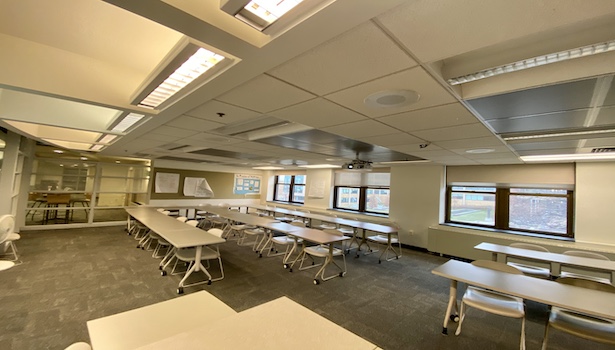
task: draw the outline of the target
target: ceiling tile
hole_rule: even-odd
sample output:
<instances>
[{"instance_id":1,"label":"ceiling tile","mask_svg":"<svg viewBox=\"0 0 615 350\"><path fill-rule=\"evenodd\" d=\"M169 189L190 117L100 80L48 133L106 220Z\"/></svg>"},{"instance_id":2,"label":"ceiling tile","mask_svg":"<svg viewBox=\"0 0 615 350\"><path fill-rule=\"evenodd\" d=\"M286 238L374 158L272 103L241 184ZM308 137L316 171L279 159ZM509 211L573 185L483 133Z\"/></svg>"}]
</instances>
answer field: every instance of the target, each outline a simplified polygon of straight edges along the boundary
<instances>
[{"instance_id":1,"label":"ceiling tile","mask_svg":"<svg viewBox=\"0 0 615 350\"><path fill-rule=\"evenodd\" d=\"M218 97L217 100L234 105L255 111L265 113L295 104L314 98L315 96L305 91L267 75L261 75L244 84Z\"/></svg>"},{"instance_id":2,"label":"ceiling tile","mask_svg":"<svg viewBox=\"0 0 615 350\"><path fill-rule=\"evenodd\" d=\"M397 133L391 134L378 136L366 137L361 138L361 141L386 147L400 145L415 144L424 141L406 133Z\"/></svg>"},{"instance_id":3,"label":"ceiling tile","mask_svg":"<svg viewBox=\"0 0 615 350\"><path fill-rule=\"evenodd\" d=\"M168 126L172 126L172 127L195 131L206 131L214 129L222 126L225 124L210 121L184 115L177 118L166 124Z\"/></svg>"},{"instance_id":4,"label":"ceiling tile","mask_svg":"<svg viewBox=\"0 0 615 350\"><path fill-rule=\"evenodd\" d=\"M475 123L473 124L469 124L450 127L425 130L412 132L413 135L424 140L435 142L439 141L443 141L474 138L492 135L492 132L485 127L482 123Z\"/></svg>"},{"instance_id":5,"label":"ceiling tile","mask_svg":"<svg viewBox=\"0 0 615 350\"><path fill-rule=\"evenodd\" d=\"M408 70L381 78L346 89L326 96L326 98L332 101L365 115L374 118L433 106L455 102L453 96L420 67L416 67ZM365 98L374 93L391 90L412 90L416 92L420 95L419 101L413 104L403 107L376 108L367 106L364 102Z\"/></svg>"},{"instance_id":6,"label":"ceiling tile","mask_svg":"<svg viewBox=\"0 0 615 350\"><path fill-rule=\"evenodd\" d=\"M554 149L544 150L546 149L538 150L520 151L516 152L521 156L540 155L549 155L568 154L572 154L577 153L577 149L575 148L562 148L560 149Z\"/></svg>"},{"instance_id":7,"label":"ceiling tile","mask_svg":"<svg viewBox=\"0 0 615 350\"><path fill-rule=\"evenodd\" d=\"M439 128L451 126L475 123L479 120L460 103L454 103L445 105L417 110L379 118L378 120L386 124L404 131L410 132L420 130Z\"/></svg>"},{"instance_id":8,"label":"ceiling tile","mask_svg":"<svg viewBox=\"0 0 615 350\"><path fill-rule=\"evenodd\" d=\"M215 100L208 101L200 106L185 113L187 115L224 124L231 124L244 121L261 116L261 114L253 111L235 106ZM216 113L224 113L224 117L221 117Z\"/></svg>"},{"instance_id":9,"label":"ceiling tile","mask_svg":"<svg viewBox=\"0 0 615 350\"><path fill-rule=\"evenodd\" d=\"M517 157L513 158L505 157L501 157L503 158L480 159L476 160L481 164L488 165L509 164L523 164L524 162Z\"/></svg>"},{"instance_id":10,"label":"ceiling tile","mask_svg":"<svg viewBox=\"0 0 615 350\"><path fill-rule=\"evenodd\" d=\"M318 98L273 112L268 114L276 117L314 127L319 128L343 124L367 119L366 117L353 111L321 98Z\"/></svg>"},{"instance_id":11,"label":"ceiling tile","mask_svg":"<svg viewBox=\"0 0 615 350\"><path fill-rule=\"evenodd\" d=\"M590 19L615 11L615 3L610 1L600 1L589 9L583 2L573 1L564 1L565 5L554 1L516 0L513 5L495 1L458 0L450 2L442 1L411 1L378 17L379 21L423 62L430 62L504 42Z\"/></svg>"},{"instance_id":12,"label":"ceiling tile","mask_svg":"<svg viewBox=\"0 0 615 350\"><path fill-rule=\"evenodd\" d=\"M389 148L401 152L411 154L417 153L429 150L429 151L436 150L442 150L442 148L434 144L430 144L426 147L425 148L421 148L422 145L426 145L426 143L415 143L417 144L398 145L394 146L390 146Z\"/></svg>"},{"instance_id":13,"label":"ceiling tile","mask_svg":"<svg viewBox=\"0 0 615 350\"><path fill-rule=\"evenodd\" d=\"M615 124L615 107L605 107L601 108L598 115L596 119L595 125L606 125Z\"/></svg>"},{"instance_id":14,"label":"ceiling tile","mask_svg":"<svg viewBox=\"0 0 615 350\"><path fill-rule=\"evenodd\" d=\"M179 139L182 137L158 134L158 133L149 132L147 133L146 133L139 138L142 138L140 139L161 141L166 143L174 141Z\"/></svg>"},{"instance_id":15,"label":"ceiling tile","mask_svg":"<svg viewBox=\"0 0 615 350\"><path fill-rule=\"evenodd\" d=\"M195 131L189 131L185 129L170 126L164 125L150 131L153 133L165 135L169 136L186 137L195 135L199 132Z\"/></svg>"},{"instance_id":16,"label":"ceiling tile","mask_svg":"<svg viewBox=\"0 0 615 350\"><path fill-rule=\"evenodd\" d=\"M400 131L390 127L382 123L371 120L366 120L332 127L323 128L324 131L343 136L359 140L364 137L376 136L397 133Z\"/></svg>"},{"instance_id":17,"label":"ceiling tile","mask_svg":"<svg viewBox=\"0 0 615 350\"><path fill-rule=\"evenodd\" d=\"M469 149L476 148L488 148L491 146L499 146L504 143L498 138L494 136L489 137L483 137L467 139L456 140L446 141L439 141L435 144L445 149L460 149L465 148Z\"/></svg>"},{"instance_id":18,"label":"ceiling tile","mask_svg":"<svg viewBox=\"0 0 615 350\"><path fill-rule=\"evenodd\" d=\"M408 68L416 66L416 62L403 51L372 22L367 22L297 57L270 71L269 74L319 95L323 95Z\"/></svg>"}]
</instances>

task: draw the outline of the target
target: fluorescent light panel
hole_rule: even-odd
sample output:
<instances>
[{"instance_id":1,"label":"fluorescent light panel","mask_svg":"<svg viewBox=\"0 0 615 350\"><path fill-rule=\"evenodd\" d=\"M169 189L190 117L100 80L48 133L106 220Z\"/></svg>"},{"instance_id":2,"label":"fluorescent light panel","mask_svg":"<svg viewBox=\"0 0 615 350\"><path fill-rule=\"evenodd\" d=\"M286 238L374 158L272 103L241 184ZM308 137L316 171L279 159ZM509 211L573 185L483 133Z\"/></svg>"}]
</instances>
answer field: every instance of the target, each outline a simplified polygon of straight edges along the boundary
<instances>
[{"instance_id":1,"label":"fluorescent light panel","mask_svg":"<svg viewBox=\"0 0 615 350\"><path fill-rule=\"evenodd\" d=\"M615 50L615 40L601 43L545 55L535 57L496 67L479 71L479 72L453 78L446 80L451 85L457 85L486 78L507 73L514 72L539 66L597 54Z\"/></svg>"},{"instance_id":2,"label":"fluorescent light panel","mask_svg":"<svg viewBox=\"0 0 615 350\"><path fill-rule=\"evenodd\" d=\"M331 169L335 168L336 169L340 167L339 165L325 164L314 164L312 165L299 165L298 167L304 168L317 169Z\"/></svg>"},{"instance_id":3,"label":"fluorescent light panel","mask_svg":"<svg viewBox=\"0 0 615 350\"><path fill-rule=\"evenodd\" d=\"M559 161L571 161L594 160L615 160L615 153L584 153L582 154L571 154L549 155L522 156L519 158L523 161L528 162L536 162Z\"/></svg>"},{"instance_id":4,"label":"fluorescent light panel","mask_svg":"<svg viewBox=\"0 0 615 350\"><path fill-rule=\"evenodd\" d=\"M141 114L131 113L127 115L120 121L120 122L111 129L111 131L116 132L124 132L137 123L145 116Z\"/></svg>"},{"instance_id":5,"label":"fluorescent light panel","mask_svg":"<svg viewBox=\"0 0 615 350\"><path fill-rule=\"evenodd\" d=\"M246 5L234 14L235 17L255 28L261 31L276 21L303 1L304 0L252 0ZM221 8L226 11L226 5Z\"/></svg>"},{"instance_id":6,"label":"fluorescent light panel","mask_svg":"<svg viewBox=\"0 0 615 350\"><path fill-rule=\"evenodd\" d=\"M597 134L611 133L615 133L615 129L605 129L601 130L594 130L576 131L553 133L544 134L526 135L503 137L504 140L507 141L521 140L543 138L559 137L568 136L577 136Z\"/></svg>"},{"instance_id":7,"label":"fluorescent light panel","mask_svg":"<svg viewBox=\"0 0 615 350\"><path fill-rule=\"evenodd\" d=\"M137 103L141 107L153 109L160 105L217 64L226 58L225 57L203 48L200 48L185 61L161 83L143 99Z\"/></svg>"},{"instance_id":8,"label":"fluorescent light panel","mask_svg":"<svg viewBox=\"0 0 615 350\"><path fill-rule=\"evenodd\" d=\"M263 166L261 167L254 167L251 169L260 170L279 170L286 169L282 167L270 166Z\"/></svg>"}]
</instances>

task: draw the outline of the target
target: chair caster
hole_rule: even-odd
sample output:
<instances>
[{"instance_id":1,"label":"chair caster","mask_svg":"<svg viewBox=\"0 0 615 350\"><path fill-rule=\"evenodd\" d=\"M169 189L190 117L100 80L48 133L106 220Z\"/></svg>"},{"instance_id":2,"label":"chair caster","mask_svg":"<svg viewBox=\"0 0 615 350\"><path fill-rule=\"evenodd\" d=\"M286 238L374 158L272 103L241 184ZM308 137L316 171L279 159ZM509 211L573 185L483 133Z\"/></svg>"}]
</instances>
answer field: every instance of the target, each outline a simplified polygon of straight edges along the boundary
<instances>
[{"instance_id":1,"label":"chair caster","mask_svg":"<svg viewBox=\"0 0 615 350\"><path fill-rule=\"evenodd\" d=\"M289 272L293 273L291 272L293 272L292 266L289 270Z\"/></svg>"},{"instance_id":2,"label":"chair caster","mask_svg":"<svg viewBox=\"0 0 615 350\"><path fill-rule=\"evenodd\" d=\"M284 269L288 269L289 267L289 265L287 264L282 265L284 266Z\"/></svg>"},{"instance_id":3,"label":"chair caster","mask_svg":"<svg viewBox=\"0 0 615 350\"><path fill-rule=\"evenodd\" d=\"M339 277L344 277L346 273L347 272L340 272L339 275Z\"/></svg>"},{"instance_id":4,"label":"chair caster","mask_svg":"<svg viewBox=\"0 0 615 350\"><path fill-rule=\"evenodd\" d=\"M161 272L161 276L166 276L167 274L167 272L163 270Z\"/></svg>"},{"instance_id":5,"label":"chair caster","mask_svg":"<svg viewBox=\"0 0 615 350\"><path fill-rule=\"evenodd\" d=\"M380 265L382 261L380 260L378 262Z\"/></svg>"},{"instance_id":6,"label":"chair caster","mask_svg":"<svg viewBox=\"0 0 615 350\"><path fill-rule=\"evenodd\" d=\"M320 283L320 281L318 279L314 279L313 281L314 285L319 285Z\"/></svg>"},{"instance_id":7,"label":"chair caster","mask_svg":"<svg viewBox=\"0 0 615 350\"><path fill-rule=\"evenodd\" d=\"M262 258L262 253L259 253L259 258Z\"/></svg>"},{"instance_id":8,"label":"chair caster","mask_svg":"<svg viewBox=\"0 0 615 350\"><path fill-rule=\"evenodd\" d=\"M136 247L137 249L142 247L139 246L141 245L137 245Z\"/></svg>"},{"instance_id":9,"label":"chair caster","mask_svg":"<svg viewBox=\"0 0 615 350\"><path fill-rule=\"evenodd\" d=\"M450 315L449 317L451 321L455 322L459 322L460 318L459 319L459 315Z\"/></svg>"},{"instance_id":10,"label":"chair caster","mask_svg":"<svg viewBox=\"0 0 615 350\"><path fill-rule=\"evenodd\" d=\"M179 287L177 290L177 294L181 294L180 295L184 293L184 291L183 287Z\"/></svg>"},{"instance_id":11,"label":"chair caster","mask_svg":"<svg viewBox=\"0 0 615 350\"><path fill-rule=\"evenodd\" d=\"M163 267L161 266L159 266L159 270L163 270Z\"/></svg>"}]
</instances>

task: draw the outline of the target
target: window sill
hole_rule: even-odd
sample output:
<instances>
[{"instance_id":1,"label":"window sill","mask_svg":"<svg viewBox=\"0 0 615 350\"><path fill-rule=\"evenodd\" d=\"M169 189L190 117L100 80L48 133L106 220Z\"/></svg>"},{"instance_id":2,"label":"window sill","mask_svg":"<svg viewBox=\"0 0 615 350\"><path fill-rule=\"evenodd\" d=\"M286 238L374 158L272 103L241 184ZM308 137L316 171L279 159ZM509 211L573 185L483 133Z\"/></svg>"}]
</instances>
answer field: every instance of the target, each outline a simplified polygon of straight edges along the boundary
<instances>
[{"instance_id":1,"label":"window sill","mask_svg":"<svg viewBox=\"0 0 615 350\"><path fill-rule=\"evenodd\" d=\"M470 225L466 225L454 223L439 223L443 226L455 227L474 230L488 232L500 233L507 234L537 238L548 239L562 241L575 242L574 238L568 237L564 237L552 235L544 234L532 233L520 231L508 230L503 230L484 227Z\"/></svg>"}]
</instances>

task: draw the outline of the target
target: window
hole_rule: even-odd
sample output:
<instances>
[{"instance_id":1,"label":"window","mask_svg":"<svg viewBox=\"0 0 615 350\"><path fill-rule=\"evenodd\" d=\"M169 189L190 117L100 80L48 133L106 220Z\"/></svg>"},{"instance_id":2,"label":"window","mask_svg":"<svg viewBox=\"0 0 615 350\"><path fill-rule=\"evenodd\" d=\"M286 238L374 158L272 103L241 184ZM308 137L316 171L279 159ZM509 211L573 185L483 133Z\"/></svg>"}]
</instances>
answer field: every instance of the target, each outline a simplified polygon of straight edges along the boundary
<instances>
[{"instance_id":1,"label":"window","mask_svg":"<svg viewBox=\"0 0 615 350\"><path fill-rule=\"evenodd\" d=\"M370 213L383 214L388 214L389 210L390 190L389 191L390 177L390 173L375 173L345 172L336 173L334 192L334 208L339 209Z\"/></svg>"},{"instance_id":2,"label":"window","mask_svg":"<svg viewBox=\"0 0 615 350\"><path fill-rule=\"evenodd\" d=\"M572 237L572 191L568 189L497 187L448 186L447 191L447 222L465 224L500 229L567 237Z\"/></svg>"},{"instance_id":3,"label":"window","mask_svg":"<svg viewBox=\"0 0 615 350\"><path fill-rule=\"evenodd\" d=\"M305 193L306 175L278 175L275 177L274 198L275 201L294 203L304 203L305 199Z\"/></svg>"}]
</instances>

